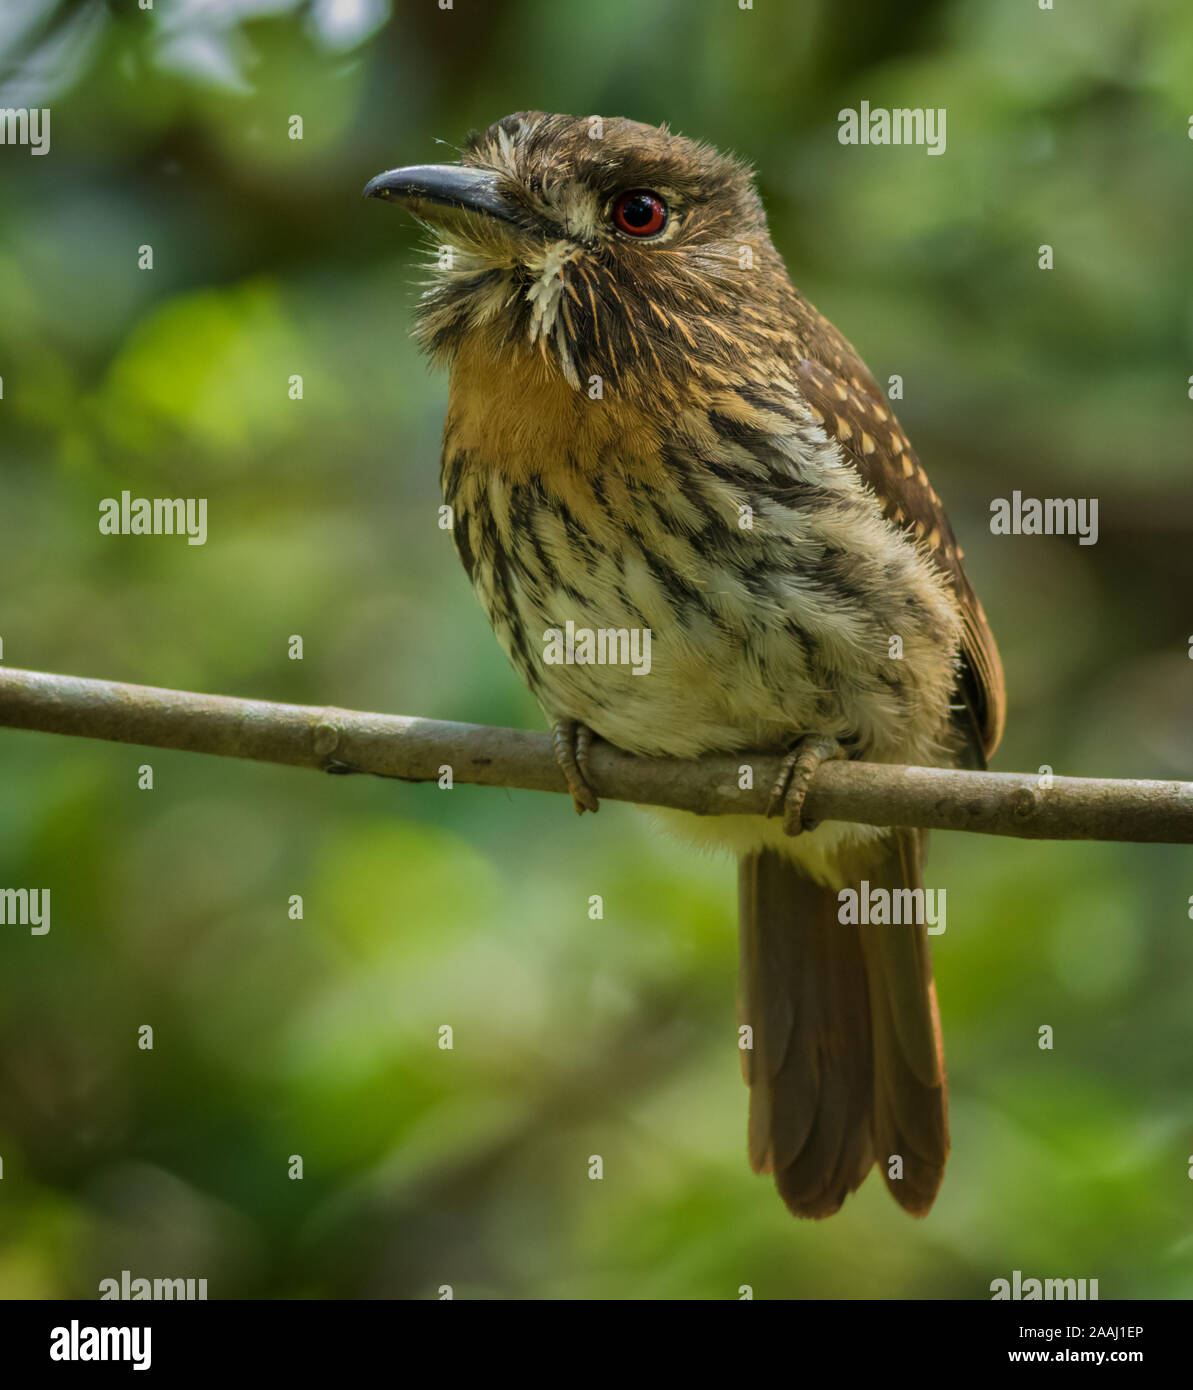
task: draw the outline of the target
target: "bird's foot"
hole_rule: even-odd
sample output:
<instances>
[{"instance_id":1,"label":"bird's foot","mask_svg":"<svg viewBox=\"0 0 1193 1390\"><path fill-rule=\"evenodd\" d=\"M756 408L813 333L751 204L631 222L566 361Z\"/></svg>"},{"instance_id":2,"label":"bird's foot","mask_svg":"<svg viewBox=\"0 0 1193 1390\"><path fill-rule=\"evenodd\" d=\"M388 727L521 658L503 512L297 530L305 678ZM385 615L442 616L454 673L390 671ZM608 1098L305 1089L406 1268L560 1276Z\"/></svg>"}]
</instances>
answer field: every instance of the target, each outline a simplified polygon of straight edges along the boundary
<instances>
[{"instance_id":1,"label":"bird's foot","mask_svg":"<svg viewBox=\"0 0 1193 1390\"><path fill-rule=\"evenodd\" d=\"M555 721L552 726L553 748L556 760L567 782L578 815L587 810L593 812L599 811L599 800L591 782L588 762L593 736L591 729L579 722L568 718L562 718Z\"/></svg>"},{"instance_id":2,"label":"bird's foot","mask_svg":"<svg viewBox=\"0 0 1193 1390\"><path fill-rule=\"evenodd\" d=\"M821 734L810 734L801 738L785 758L771 795L766 814L768 818L783 814L785 833L795 837L806 830L814 830L820 821L805 818L803 814L804 801L813 776L822 762L846 757L844 750L836 738Z\"/></svg>"}]
</instances>

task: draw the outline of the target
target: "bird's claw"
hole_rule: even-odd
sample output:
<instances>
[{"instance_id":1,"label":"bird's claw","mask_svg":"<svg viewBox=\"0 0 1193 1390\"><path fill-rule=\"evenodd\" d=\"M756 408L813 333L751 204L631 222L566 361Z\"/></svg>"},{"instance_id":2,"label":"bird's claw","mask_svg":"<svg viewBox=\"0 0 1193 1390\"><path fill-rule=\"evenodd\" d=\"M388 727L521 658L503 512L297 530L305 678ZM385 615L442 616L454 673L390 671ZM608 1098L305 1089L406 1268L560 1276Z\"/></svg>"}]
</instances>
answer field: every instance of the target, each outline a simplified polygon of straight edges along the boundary
<instances>
[{"instance_id":1,"label":"bird's claw","mask_svg":"<svg viewBox=\"0 0 1193 1390\"><path fill-rule=\"evenodd\" d=\"M805 798L815 772L823 762L844 757L844 751L837 739L829 735L809 734L800 739L784 760L772 791L766 814L768 818L783 814L785 833L793 837L817 827L819 820L804 819L803 811Z\"/></svg>"},{"instance_id":2,"label":"bird's claw","mask_svg":"<svg viewBox=\"0 0 1193 1390\"><path fill-rule=\"evenodd\" d=\"M553 747L556 760L567 782L578 815L587 810L593 812L599 811L599 799L591 784L589 765L589 755L593 737L592 732L587 726L572 719L562 718L555 721L552 727Z\"/></svg>"}]
</instances>

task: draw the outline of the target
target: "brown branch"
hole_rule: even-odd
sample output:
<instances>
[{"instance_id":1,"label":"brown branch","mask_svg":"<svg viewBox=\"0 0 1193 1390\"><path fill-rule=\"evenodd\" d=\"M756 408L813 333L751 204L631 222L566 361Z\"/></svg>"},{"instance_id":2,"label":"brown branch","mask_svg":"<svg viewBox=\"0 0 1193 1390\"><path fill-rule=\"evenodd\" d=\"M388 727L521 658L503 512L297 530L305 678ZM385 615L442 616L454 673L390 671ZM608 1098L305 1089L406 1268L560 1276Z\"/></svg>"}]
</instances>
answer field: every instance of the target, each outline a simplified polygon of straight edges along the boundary
<instances>
[{"instance_id":1,"label":"brown branch","mask_svg":"<svg viewBox=\"0 0 1193 1390\"><path fill-rule=\"evenodd\" d=\"M332 772L360 772L409 781L436 781L449 766L453 782L553 792L566 791L546 734L417 718L271 703L0 668L0 726L241 758ZM808 814L819 819L956 830L1039 839L1193 843L1193 782L1058 778L1045 790L1034 774L986 773L853 762L825 763L816 773L806 804ZM691 761L639 758L597 741L591 759L593 779L601 797L704 814L762 814L780 762L774 755L717 755ZM741 768L752 768L752 788L739 790Z\"/></svg>"}]
</instances>

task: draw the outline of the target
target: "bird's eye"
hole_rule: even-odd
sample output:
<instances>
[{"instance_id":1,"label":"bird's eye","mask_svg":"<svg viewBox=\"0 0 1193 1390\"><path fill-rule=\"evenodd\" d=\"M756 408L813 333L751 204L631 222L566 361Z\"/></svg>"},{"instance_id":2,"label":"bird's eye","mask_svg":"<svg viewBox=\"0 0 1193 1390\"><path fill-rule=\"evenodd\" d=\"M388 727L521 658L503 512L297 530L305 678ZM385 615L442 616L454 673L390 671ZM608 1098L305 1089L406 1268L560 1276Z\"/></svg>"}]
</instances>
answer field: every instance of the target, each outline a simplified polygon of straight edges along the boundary
<instances>
[{"instance_id":1,"label":"bird's eye","mask_svg":"<svg viewBox=\"0 0 1193 1390\"><path fill-rule=\"evenodd\" d=\"M656 235L665 227L668 215L667 204L661 196L648 190L636 189L619 194L613 205L612 218L615 226L621 231L632 236L642 238Z\"/></svg>"}]
</instances>

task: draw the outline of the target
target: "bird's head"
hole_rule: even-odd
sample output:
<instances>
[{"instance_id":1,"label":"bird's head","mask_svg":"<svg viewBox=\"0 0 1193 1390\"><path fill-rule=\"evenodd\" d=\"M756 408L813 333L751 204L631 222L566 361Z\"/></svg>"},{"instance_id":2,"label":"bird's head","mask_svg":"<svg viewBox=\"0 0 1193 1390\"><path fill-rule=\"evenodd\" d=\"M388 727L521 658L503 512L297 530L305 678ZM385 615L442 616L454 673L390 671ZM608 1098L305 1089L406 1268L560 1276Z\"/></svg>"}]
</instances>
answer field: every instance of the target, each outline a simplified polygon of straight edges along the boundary
<instances>
[{"instance_id":1,"label":"bird's head","mask_svg":"<svg viewBox=\"0 0 1193 1390\"><path fill-rule=\"evenodd\" d=\"M781 324L780 300L791 288L768 236L764 211L748 170L731 157L662 129L620 118L577 117L529 112L509 116L466 141L459 164L409 166L388 171L370 181L364 194L401 204L427 225L434 238L432 283L420 306L418 335L430 353L451 360L464 346L480 344L492 355L535 353L578 390L596 376L619 386L649 387L660 378L731 366L757 338L769 338Z\"/></svg>"}]
</instances>

